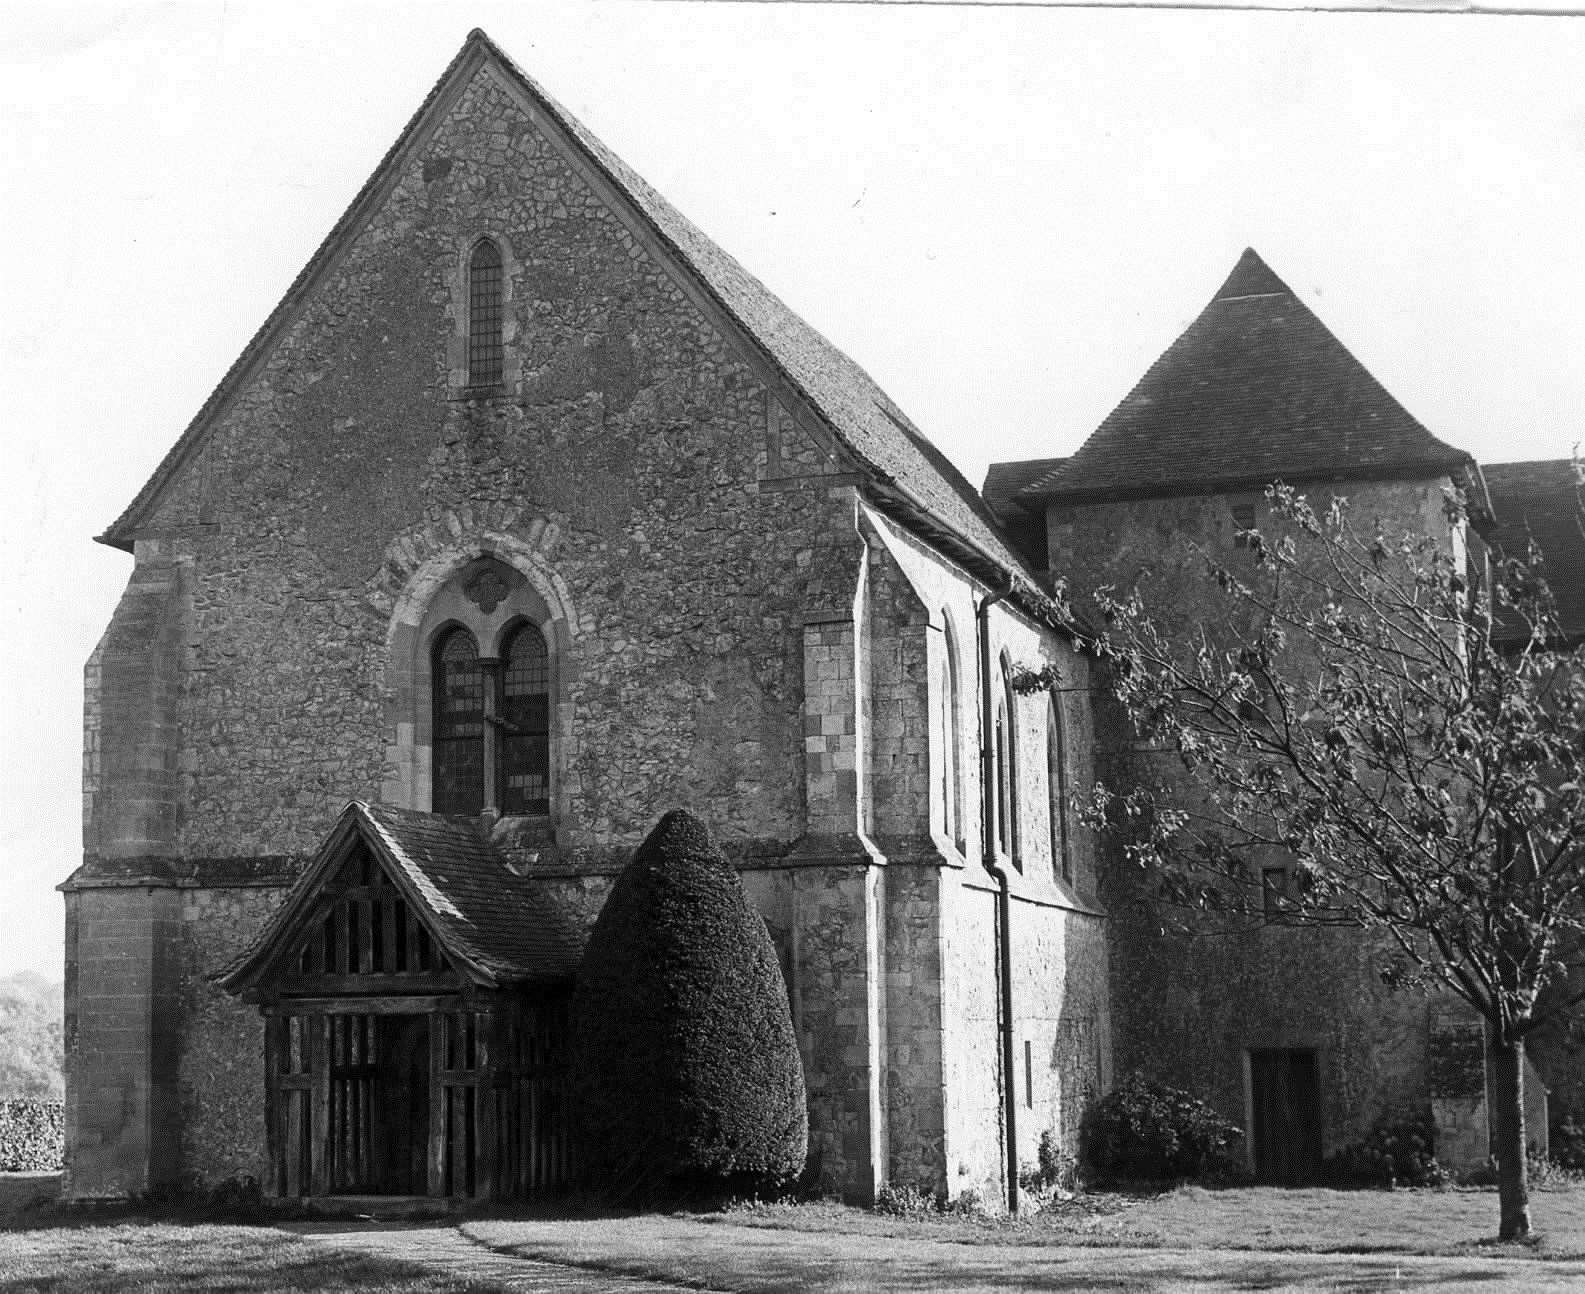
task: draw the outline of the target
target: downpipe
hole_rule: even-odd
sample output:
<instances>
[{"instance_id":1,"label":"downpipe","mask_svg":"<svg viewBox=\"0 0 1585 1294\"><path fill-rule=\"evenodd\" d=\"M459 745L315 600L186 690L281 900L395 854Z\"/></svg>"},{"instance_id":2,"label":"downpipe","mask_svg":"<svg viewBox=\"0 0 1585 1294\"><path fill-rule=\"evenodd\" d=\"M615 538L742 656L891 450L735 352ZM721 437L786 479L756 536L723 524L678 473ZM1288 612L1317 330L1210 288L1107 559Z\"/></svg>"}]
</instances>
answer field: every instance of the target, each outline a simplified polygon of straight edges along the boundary
<instances>
[{"instance_id":1,"label":"downpipe","mask_svg":"<svg viewBox=\"0 0 1585 1294\"><path fill-rule=\"evenodd\" d=\"M1014 1018L1011 942L1010 876L997 858L996 839L997 786L995 782L994 707L988 613L991 607L1011 596L1014 586L1010 578L1005 589L989 593L977 604L976 631L980 658L982 834L982 863L997 885L999 1031L1001 1044L1003 1083L1002 1102L1006 1163L1006 1200L1009 1213L1015 1215L1019 1212L1019 1164L1017 1144Z\"/></svg>"}]
</instances>

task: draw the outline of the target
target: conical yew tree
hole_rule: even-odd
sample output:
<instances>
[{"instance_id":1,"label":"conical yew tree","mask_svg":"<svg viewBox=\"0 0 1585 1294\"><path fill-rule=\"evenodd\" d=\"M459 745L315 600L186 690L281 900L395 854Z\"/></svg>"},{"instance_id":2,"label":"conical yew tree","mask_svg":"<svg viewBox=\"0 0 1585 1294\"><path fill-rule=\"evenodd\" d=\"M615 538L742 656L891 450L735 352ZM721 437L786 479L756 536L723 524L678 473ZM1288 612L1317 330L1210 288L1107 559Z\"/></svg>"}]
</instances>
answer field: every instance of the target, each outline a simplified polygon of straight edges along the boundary
<instances>
[{"instance_id":1,"label":"conical yew tree","mask_svg":"<svg viewBox=\"0 0 1585 1294\"><path fill-rule=\"evenodd\" d=\"M593 929L574 996L573 1087L579 1163L589 1185L620 1198L717 1189L756 1189L788 1182L804 1167L808 1130L803 1075L780 968L764 922L747 898L738 875L697 816L677 809L664 816L618 879Z\"/></svg>"}]
</instances>

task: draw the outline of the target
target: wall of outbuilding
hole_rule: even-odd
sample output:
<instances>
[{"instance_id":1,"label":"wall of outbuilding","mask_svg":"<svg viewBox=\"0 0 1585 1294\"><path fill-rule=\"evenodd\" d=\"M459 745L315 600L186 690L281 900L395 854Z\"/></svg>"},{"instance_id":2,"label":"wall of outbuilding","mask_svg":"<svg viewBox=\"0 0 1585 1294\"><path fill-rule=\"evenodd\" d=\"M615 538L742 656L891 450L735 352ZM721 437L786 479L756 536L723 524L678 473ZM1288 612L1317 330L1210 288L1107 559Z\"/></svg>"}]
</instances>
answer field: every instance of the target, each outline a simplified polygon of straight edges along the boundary
<instances>
[{"instance_id":1,"label":"wall of outbuilding","mask_svg":"<svg viewBox=\"0 0 1585 1294\"><path fill-rule=\"evenodd\" d=\"M1318 1060L1324 1153L1331 1153L1363 1134L1375 1118L1392 1110L1429 1109L1428 1053L1432 1016L1443 1004L1415 990L1388 990L1378 969L1391 950L1361 932L1253 924L1231 932L1206 920L1195 936L1167 933L1188 914L1160 910L1143 901L1148 879L1116 853L1106 858L1100 894L1111 917L1112 1013L1118 1071L1137 1071L1187 1089L1248 1130L1251 1124L1248 1052L1254 1048L1314 1049ZM1138 588L1157 622L1171 633L1197 629L1216 599L1209 563L1253 570L1253 554L1235 543L1234 504L1255 506L1257 526L1266 524L1266 501L1256 492L1051 506L1047 515L1052 565L1082 576L1082 592L1110 584L1123 591ZM1443 507L1447 478L1344 483L1311 492L1318 508L1332 491L1346 496L1355 526L1442 537L1453 552L1462 552L1463 532L1449 524ZM1141 748L1116 715L1103 707L1096 743L1108 782L1180 776L1174 758Z\"/></svg>"}]
</instances>

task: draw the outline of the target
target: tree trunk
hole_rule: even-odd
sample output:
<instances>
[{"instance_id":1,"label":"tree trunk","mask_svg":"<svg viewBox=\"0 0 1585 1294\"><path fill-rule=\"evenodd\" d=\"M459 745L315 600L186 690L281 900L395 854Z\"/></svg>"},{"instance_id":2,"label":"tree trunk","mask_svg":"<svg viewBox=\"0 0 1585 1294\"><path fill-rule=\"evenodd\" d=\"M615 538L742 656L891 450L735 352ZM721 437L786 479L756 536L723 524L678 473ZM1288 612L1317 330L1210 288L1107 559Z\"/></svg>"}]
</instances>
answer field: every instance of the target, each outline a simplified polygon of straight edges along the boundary
<instances>
[{"instance_id":1,"label":"tree trunk","mask_svg":"<svg viewBox=\"0 0 1585 1294\"><path fill-rule=\"evenodd\" d=\"M1493 1111L1495 1126L1494 1150L1497 1163L1500 1213L1499 1240L1513 1240L1528 1236L1531 1228L1529 1211L1524 1104L1524 1044L1522 1040L1506 1043L1493 1039L1490 1050L1494 1078Z\"/></svg>"}]
</instances>

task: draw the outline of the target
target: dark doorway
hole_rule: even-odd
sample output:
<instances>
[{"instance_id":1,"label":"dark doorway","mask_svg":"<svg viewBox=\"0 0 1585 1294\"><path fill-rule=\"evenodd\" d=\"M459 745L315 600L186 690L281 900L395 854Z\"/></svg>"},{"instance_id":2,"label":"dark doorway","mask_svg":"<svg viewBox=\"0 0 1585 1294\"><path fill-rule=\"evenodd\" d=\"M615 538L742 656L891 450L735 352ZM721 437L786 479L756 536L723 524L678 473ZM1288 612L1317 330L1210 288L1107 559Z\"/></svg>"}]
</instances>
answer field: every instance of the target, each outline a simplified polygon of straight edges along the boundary
<instances>
[{"instance_id":1,"label":"dark doorway","mask_svg":"<svg viewBox=\"0 0 1585 1294\"><path fill-rule=\"evenodd\" d=\"M347 1014L327 1016L329 1070L327 1155L331 1194L423 1195L426 1191L430 1093L429 1016L412 1014Z\"/></svg>"},{"instance_id":2,"label":"dark doorway","mask_svg":"<svg viewBox=\"0 0 1585 1294\"><path fill-rule=\"evenodd\" d=\"M381 1127L377 1139L385 1154L380 1189L398 1195L421 1195L427 1191L427 1166L429 1135L429 1080L430 1062L429 1017L420 1015L396 1015L381 1018L386 1066L382 1077L384 1090L378 1093Z\"/></svg>"},{"instance_id":3,"label":"dark doorway","mask_svg":"<svg viewBox=\"0 0 1585 1294\"><path fill-rule=\"evenodd\" d=\"M1322 1157L1321 1117L1317 1057L1312 1049L1253 1049L1249 1052L1253 1119L1252 1137L1257 1179L1263 1183L1290 1186L1310 1184L1319 1179Z\"/></svg>"}]
</instances>

